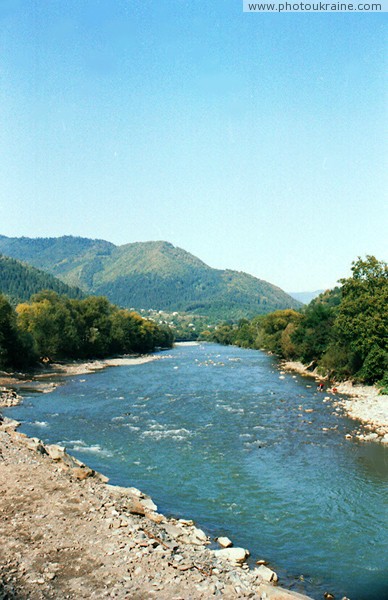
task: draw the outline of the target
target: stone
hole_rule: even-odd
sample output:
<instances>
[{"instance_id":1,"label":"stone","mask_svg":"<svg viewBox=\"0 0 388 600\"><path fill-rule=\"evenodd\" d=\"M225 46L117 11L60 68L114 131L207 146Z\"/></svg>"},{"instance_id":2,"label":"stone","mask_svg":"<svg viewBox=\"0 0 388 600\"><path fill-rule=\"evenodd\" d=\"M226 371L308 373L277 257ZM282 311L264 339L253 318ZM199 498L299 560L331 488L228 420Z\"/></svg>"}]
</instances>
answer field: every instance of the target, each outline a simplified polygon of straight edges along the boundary
<instances>
[{"instance_id":1,"label":"stone","mask_svg":"<svg viewBox=\"0 0 388 600\"><path fill-rule=\"evenodd\" d=\"M208 538L206 534L201 529L194 527L193 528L193 535L200 541L205 543L208 542Z\"/></svg>"},{"instance_id":2,"label":"stone","mask_svg":"<svg viewBox=\"0 0 388 600\"><path fill-rule=\"evenodd\" d=\"M179 519L179 523L186 526L194 526L194 521L186 519Z\"/></svg>"},{"instance_id":3,"label":"stone","mask_svg":"<svg viewBox=\"0 0 388 600\"><path fill-rule=\"evenodd\" d=\"M126 509L132 514L143 516L145 516L146 511L145 508L141 502L137 499L133 498L126 505Z\"/></svg>"},{"instance_id":4,"label":"stone","mask_svg":"<svg viewBox=\"0 0 388 600\"><path fill-rule=\"evenodd\" d=\"M149 511L157 511L157 505L153 502L151 498L144 498L146 499L141 499L141 502L145 508L146 509Z\"/></svg>"},{"instance_id":5,"label":"stone","mask_svg":"<svg viewBox=\"0 0 388 600\"><path fill-rule=\"evenodd\" d=\"M242 563L246 560L249 555L249 551L243 548L235 547L237 548L226 548L219 550L213 551L216 557L225 560L235 563Z\"/></svg>"},{"instance_id":6,"label":"stone","mask_svg":"<svg viewBox=\"0 0 388 600\"><path fill-rule=\"evenodd\" d=\"M51 459L55 461L63 461L64 457L66 453L66 449L63 447L58 445L52 444L53 445L48 445L46 446L46 450Z\"/></svg>"},{"instance_id":7,"label":"stone","mask_svg":"<svg viewBox=\"0 0 388 600\"><path fill-rule=\"evenodd\" d=\"M156 523L162 523L165 519L165 517L161 514L154 512L149 512L151 513L146 512L145 515L148 519Z\"/></svg>"},{"instance_id":8,"label":"stone","mask_svg":"<svg viewBox=\"0 0 388 600\"><path fill-rule=\"evenodd\" d=\"M260 586L260 598L268 600L311 600L311 597L306 596L303 594L296 592L287 590L268 584L262 583Z\"/></svg>"},{"instance_id":9,"label":"stone","mask_svg":"<svg viewBox=\"0 0 388 600\"><path fill-rule=\"evenodd\" d=\"M369 441L376 440L378 438L378 434L376 433L370 433L366 435L365 434L364 439L365 441Z\"/></svg>"},{"instance_id":10,"label":"stone","mask_svg":"<svg viewBox=\"0 0 388 600\"><path fill-rule=\"evenodd\" d=\"M108 483L109 480L110 479L101 473L96 471L94 473L94 477L99 481L102 483Z\"/></svg>"},{"instance_id":11,"label":"stone","mask_svg":"<svg viewBox=\"0 0 388 600\"><path fill-rule=\"evenodd\" d=\"M388 434L385 434L381 439L380 441L385 444L388 444Z\"/></svg>"},{"instance_id":12,"label":"stone","mask_svg":"<svg viewBox=\"0 0 388 600\"><path fill-rule=\"evenodd\" d=\"M269 583L272 582L277 582L278 578L277 574L268 567L262 564L254 570L254 574L256 574L260 576L263 580L264 581Z\"/></svg>"},{"instance_id":13,"label":"stone","mask_svg":"<svg viewBox=\"0 0 388 600\"><path fill-rule=\"evenodd\" d=\"M181 528L169 523L168 523L163 526L166 532L170 537L174 539L179 537L183 535L183 532Z\"/></svg>"},{"instance_id":14,"label":"stone","mask_svg":"<svg viewBox=\"0 0 388 600\"><path fill-rule=\"evenodd\" d=\"M72 468L71 472L74 478L81 481L93 476L95 472L91 469L87 467L75 467L77 468Z\"/></svg>"},{"instance_id":15,"label":"stone","mask_svg":"<svg viewBox=\"0 0 388 600\"><path fill-rule=\"evenodd\" d=\"M221 547L224 548L228 548L232 546L233 546L233 542L227 537L226 536L224 537L222 536L218 538L216 540Z\"/></svg>"},{"instance_id":16,"label":"stone","mask_svg":"<svg viewBox=\"0 0 388 600\"><path fill-rule=\"evenodd\" d=\"M33 451L35 451L41 454L47 454L46 448L45 447L41 440L37 439L39 438L31 437L33 438L28 438L25 440L25 444L27 448Z\"/></svg>"},{"instance_id":17,"label":"stone","mask_svg":"<svg viewBox=\"0 0 388 600\"><path fill-rule=\"evenodd\" d=\"M15 420L5 417L2 422L1 424L1 428L6 431L11 431L17 429L20 425L21 423Z\"/></svg>"}]
</instances>

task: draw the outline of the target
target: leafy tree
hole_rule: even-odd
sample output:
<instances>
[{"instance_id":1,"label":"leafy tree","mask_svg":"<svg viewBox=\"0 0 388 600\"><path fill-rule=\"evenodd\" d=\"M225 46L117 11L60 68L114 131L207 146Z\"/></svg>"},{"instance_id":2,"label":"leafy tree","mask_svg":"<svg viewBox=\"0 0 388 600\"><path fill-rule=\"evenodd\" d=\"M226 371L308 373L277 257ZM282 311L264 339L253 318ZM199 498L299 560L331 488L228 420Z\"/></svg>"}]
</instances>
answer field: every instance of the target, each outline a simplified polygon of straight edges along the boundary
<instances>
[{"instance_id":1,"label":"leafy tree","mask_svg":"<svg viewBox=\"0 0 388 600\"><path fill-rule=\"evenodd\" d=\"M302 316L297 326L291 335L294 345L295 354L304 362L318 361L326 351L332 339L332 330L337 314L339 304L341 300L341 293L339 287L322 294L311 302L302 312Z\"/></svg>"},{"instance_id":2,"label":"leafy tree","mask_svg":"<svg viewBox=\"0 0 388 600\"><path fill-rule=\"evenodd\" d=\"M22 368L33 363L36 358L33 349L33 342L31 337L19 331L17 327L15 312L5 297L6 296L0 294L0 368L4 369L13 368Z\"/></svg>"},{"instance_id":3,"label":"leafy tree","mask_svg":"<svg viewBox=\"0 0 388 600\"><path fill-rule=\"evenodd\" d=\"M357 376L363 381L372 382L383 378L387 368L388 334L388 266L384 261L379 261L373 256L367 256L365 261L360 258L352 264L352 277L341 280L342 286L342 299L334 326L335 343L339 346L347 347L349 360L348 366L351 373Z\"/></svg>"}]
</instances>

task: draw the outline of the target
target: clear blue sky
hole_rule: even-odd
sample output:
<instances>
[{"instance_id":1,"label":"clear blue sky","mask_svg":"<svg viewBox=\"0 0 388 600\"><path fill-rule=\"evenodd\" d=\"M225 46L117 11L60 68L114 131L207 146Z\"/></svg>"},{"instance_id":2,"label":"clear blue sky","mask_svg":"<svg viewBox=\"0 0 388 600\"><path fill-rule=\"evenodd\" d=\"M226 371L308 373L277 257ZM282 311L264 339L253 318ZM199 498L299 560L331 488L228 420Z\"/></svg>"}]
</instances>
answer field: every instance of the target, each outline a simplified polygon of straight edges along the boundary
<instances>
[{"instance_id":1,"label":"clear blue sky","mask_svg":"<svg viewBox=\"0 0 388 600\"><path fill-rule=\"evenodd\" d=\"M242 270L272 282L291 292L331 287L339 277L348 275L351 261L368 253L387 260L387 79L387 14L243 14L241 0L3 0L0 4L0 234L11 236L56 236L67 234L106 239L115 243L164 239L193 253L213 267Z\"/></svg>"}]
</instances>

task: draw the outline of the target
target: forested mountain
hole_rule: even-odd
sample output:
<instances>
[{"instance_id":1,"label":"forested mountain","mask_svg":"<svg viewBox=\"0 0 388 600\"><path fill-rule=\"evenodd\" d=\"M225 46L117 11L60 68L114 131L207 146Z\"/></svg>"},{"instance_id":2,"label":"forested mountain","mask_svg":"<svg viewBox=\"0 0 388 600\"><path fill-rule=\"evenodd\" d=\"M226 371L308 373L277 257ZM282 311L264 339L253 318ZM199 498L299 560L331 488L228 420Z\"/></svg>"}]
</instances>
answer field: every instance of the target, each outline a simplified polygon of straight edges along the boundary
<instances>
[{"instance_id":1,"label":"forested mountain","mask_svg":"<svg viewBox=\"0 0 388 600\"><path fill-rule=\"evenodd\" d=\"M25 261L58 277L67 284L76 286L89 293L107 296L114 303L127 308L179 311L208 316L217 319L236 319L267 313L277 309L300 308L301 304L279 288L269 283L242 272L213 269L194 256L183 250L163 241L126 244L122 246L116 246L109 242L69 236L58 238L10 238L0 235L0 253Z\"/></svg>"},{"instance_id":2,"label":"forested mountain","mask_svg":"<svg viewBox=\"0 0 388 600\"><path fill-rule=\"evenodd\" d=\"M77 288L69 286L50 274L37 269L29 265L21 263L17 260L4 256L0 255L0 292L6 295L13 305L29 300L32 295L44 290L50 290L73 299L79 299L84 296L83 292Z\"/></svg>"}]
</instances>

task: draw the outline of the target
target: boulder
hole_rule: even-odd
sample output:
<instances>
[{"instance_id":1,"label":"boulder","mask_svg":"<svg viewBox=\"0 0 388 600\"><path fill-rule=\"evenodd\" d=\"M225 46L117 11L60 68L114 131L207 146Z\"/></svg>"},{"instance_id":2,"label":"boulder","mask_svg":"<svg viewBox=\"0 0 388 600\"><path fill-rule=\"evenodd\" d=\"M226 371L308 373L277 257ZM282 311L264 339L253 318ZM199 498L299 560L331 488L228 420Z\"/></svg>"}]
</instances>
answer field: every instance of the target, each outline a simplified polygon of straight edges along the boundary
<instances>
[{"instance_id":1,"label":"boulder","mask_svg":"<svg viewBox=\"0 0 388 600\"><path fill-rule=\"evenodd\" d=\"M157 505L153 502L151 498L147 497L143 499L141 499L141 502L147 511L157 511Z\"/></svg>"},{"instance_id":2,"label":"boulder","mask_svg":"<svg viewBox=\"0 0 388 600\"><path fill-rule=\"evenodd\" d=\"M108 477L103 474L99 472L95 471L94 473L94 477L99 481L102 483L108 483L109 479Z\"/></svg>"},{"instance_id":3,"label":"boulder","mask_svg":"<svg viewBox=\"0 0 388 600\"><path fill-rule=\"evenodd\" d=\"M146 512L146 510L143 504L138 500L139 499L133 498L127 501L125 508L132 514L143 516L145 516Z\"/></svg>"},{"instance_id":4,"label":"boulder","mask_svg":"<svg viewBox=\"0 0 388 600\"><path fill-rule=\"evenodd\" d=\"M242 563L246 560L249 555L249 551L243 548L235 547L237 548L226 548L219 550L213 551L216 557L221 559L235 563Z\"/></svg>"},{"instance_id":5,"label":"boulder","mask_svg":"<svg viewBox=\"0 0 388 600\"><path fill-rule=\"evenodd\" d=\"M184 534L183 530L179 527L170 523L166 523L163 527L167 534L173 539L174 539L178 538Z\"/></svg>"},{"instance_id":6,"label":"boulder","mask_svg":"<svg viewBox=\"0 0 388 600\"><path fill-rule=\"evenodd\" d=\"M208 538L204 531L196 527L193 527L192 532L194 537L198 539L199 541L203 543L207 543L208 542Z\"/></svg>"},{"instance_id":7,"label":"boulder","mask_svg":"<svg viewBox=\"0 0 388 600\"><path fill-rule=\"evenodd\" d=\"M224 548L228 548L232 546L233 546L233 542L227 537L226 536L224 537L220 537L216 540L221 547Z\"/></svg>"},{"instance_id":8,"label":"boulder","mask_svg":"<svg viewBox=\"0 0 388 600\"><path fill-rule=\"evenodd\" d=\"M76 467L71 469L71 472L74 478L81 481L93 476L94 475L94 471L88 467L84 466L86 467Z\"/></svg>"},{"instance_id":9,"label":"boulder","mask_svg":"<svg viewBox=\"0 0 388 600\"><path fill-rule=\"evenodd\" d=\"M266 600L312 600L311 597L306 596L300 593L283 589L278 587L275 587L269 584L262 583L259 588L260 592L260 598L266 598Z\"/></svg>"},{"instance_id":10,"label":"boulder","mask_svg":"<svg viewBox=\"0 0 388 600\"><path fill-rule=\"evenodd\" d=\"M66 449L63 447L58 445L52 444L46 446L46 450L51 459L55 461L63 461L64 457L66 453Z\"/></svg>"},{"instance_id":11,"label":"boulder","mask_svg":"<svg viewBox=\"0 0 388 600\"><path fill-rule=\"evenodd\" d=\"M6 417L4 417L3 420L0 425L3 430L7 431L11 431L15 430L20 426L20 422L17 421Z\"/></svg>"},{"instance_id":12,"label":"boulder","mask_svg":"<svg viewBox=\"0 0 388 600\"><path fill-rule=\"evenodd\" d=\"M264 565L260 565L260 566L254 569L254 574L255 574L259 575L262 579L264 581L269 583L278 581L278 577L276 573L266 566Z\"/></svg>"},{"instance_id":13,"label":"boulder","mask_svg":"<svg viewBox=\"0 0 388 600\"><path fill-rule=\"evenodd\" d=\"M26 438L25 442L25 446L29 449L33 451L35 451L41 454L47 454L46 448L45 447L43 443L40 439L34 437L32 438Z\"/></svg>"},{"instance_id":14,"label":"boulder","mask_svg":"<svg viewBox=\"0 0 388 600\"><path fill-rule=\"evenodd\" d=\"M162 523L164 520L165 522L165 517L161 514L154 512L149 512L151 513L146 512L145 515L148 519L156 523Z\"/></svg>"}]
</instances>

